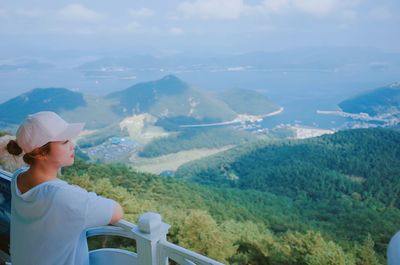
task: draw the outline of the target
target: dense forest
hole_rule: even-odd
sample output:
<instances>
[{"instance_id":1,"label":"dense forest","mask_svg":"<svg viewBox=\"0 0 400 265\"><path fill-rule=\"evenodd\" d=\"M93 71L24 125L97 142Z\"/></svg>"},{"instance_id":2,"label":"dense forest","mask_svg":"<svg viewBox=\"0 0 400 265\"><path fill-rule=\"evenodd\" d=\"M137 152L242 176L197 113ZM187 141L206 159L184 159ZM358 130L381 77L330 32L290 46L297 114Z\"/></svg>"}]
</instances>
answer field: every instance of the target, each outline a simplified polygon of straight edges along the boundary
<instances>
[{"instance_id":1,"label":"dense forest","mask_svg":"<svg viewBox=\"0 0 400 265\"><path fill-rule=\"evenodd\" d=\"M231 128L217 127L207 127L205 128L185 129L177 134L166 137L156 139L144 146L143 150L138 154L142 157L155 157L184 150L189 150L197 148L214 148L252 141L258 138L249 132L230 129Z\"/></svg>"},{"instance_id":2,"label":"dense forest","mask_svg":"<svg viewBox=\"0 0 400 265\"><path fill-rule=\"evenodd\" d=\"M235 188L206 186L182 180L137 172L121 164L98 165L78 159L73 166L63 169L62 177L69 182L118 201L123 205L125 212L125 219L135 223L141 213L149 211L159 212L167 223L172 225L169 235L170 241L228 264L355 264L359 265L384 264L384 254L389 237L397 230L400 211L396 208L389 208L375 201L364 202L350 197L338 200L337 205L327 201L312 203L305 198L294 200L286 196L278 196L269 192L253 190L242 190ZM133 249L128 243L114 239L95 239L90 242L90 247L113 244L129 249Z\"/></svg>"},{"instance_id":3,"label":"dense forest","mask_svg":"<svg viewBox=\"0 0 400 265\"><path fill-rule=\"evenodd\" d=\"M176 174L179 178L192 180L209 186L230 187L241 190L253 191L257 190L266 194L271 193L281 198L288 198L307 223L315 227L319 231L325 231L339 240L359 242L369 234L375 242L375 249L383 255L389 239L400 226L398 214L400 189L400 132L387 129L360 129L337 132L338 133L305 140L300 140L259 142L242 146L201 160L191 162L179 168Z\"/></svg>"},{"instance_id":4,"label":"dense forest","mask_svg":"<svg viewBox=\"0 0 400 265\"><path fill-rule=\"evenodd\" d=\"M400 133L387 129L360 129L343 131L330 135L302 140L281 141L272 143L261 143L255 146L248 146L231 150L223 153L184 165L177 172L178 177L191 179L203 183L210 183L220 185L227 185L243 189L253 189L271 192L293 198L305 197L311 200L329 200L344 196L349 196L364 201L371 199L375 199L387 206L400 207Z\"/></svg>"}]
</instances>

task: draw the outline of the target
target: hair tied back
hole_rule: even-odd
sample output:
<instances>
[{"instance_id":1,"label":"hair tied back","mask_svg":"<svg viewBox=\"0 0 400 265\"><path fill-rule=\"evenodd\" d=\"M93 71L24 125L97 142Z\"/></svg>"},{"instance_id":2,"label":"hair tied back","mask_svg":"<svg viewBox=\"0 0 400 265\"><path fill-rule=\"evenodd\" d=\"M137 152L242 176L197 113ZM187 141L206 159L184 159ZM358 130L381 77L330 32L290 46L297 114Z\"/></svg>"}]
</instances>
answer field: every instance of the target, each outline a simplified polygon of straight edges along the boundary
<instances>
[{"instance_id":1,"label":"hair tied back","mask_svg":"<svg viewBox=\"0 0 400 265\"><path fill-rule=\"evenodd\" d=\"M7 145L7 147L6 147L8 152L13 155L17 156L21 154L22 153L22 149L21 148L15 140L10 140Z\"/></svg>"}]
</instances>

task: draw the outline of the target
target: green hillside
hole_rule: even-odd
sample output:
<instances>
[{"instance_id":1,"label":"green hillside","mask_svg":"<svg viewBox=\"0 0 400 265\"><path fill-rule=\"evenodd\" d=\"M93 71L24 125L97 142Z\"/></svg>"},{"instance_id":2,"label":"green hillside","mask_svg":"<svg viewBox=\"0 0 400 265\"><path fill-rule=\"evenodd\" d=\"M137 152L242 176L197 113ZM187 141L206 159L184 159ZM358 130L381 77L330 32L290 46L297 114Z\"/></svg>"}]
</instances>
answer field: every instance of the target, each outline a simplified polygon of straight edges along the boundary
<instances>
[{"instance_id":1,"label":"green hillside","mask_svg":"<svg viewBox=\"0 0 400 265\"><path fill-rule=\"evenodd\" d=\"M253 147L234 149L218 155L181 166L175 174L181 178L191 179L201 183L225 185L246 189L253 189L270 192L295 198L304 197L313 200L328 200L335 199L341 196L346 196L365 201L373 198L388 206L400 207L400 132L385 129L358 129L338 132L332 135L326 135L316 138L294 141L279 142Z\"/></svg>"},{"instance_id":2,"label":"green hillside","mask_svg":"<svg viewBox=\"0 0 400 265\"><path fill-rule=\"evenodd\" d=\"M274 103L264 94L255 91L242 89L231 89L217 94L218 98L226 103L231 109L240 114L261 115L270 113L278 110L279 106Z\"/></svg>"},{"instance_id":3,"label":"green hillside","mask_svg":"<svg viewBox=\"0 0 400 265\"><path fill-rule=\"evenodd\" d=\"M172 225L168 236L169 240L182 246L204 254L228 264L248 264L295 265L305 264L360 265L385 264L384 255L389 238L396 231L400 212L397 208L387 208L374 201L362 201L344 197L335 204L324 202L310 202L306 200L293 200L285 196L279 196L266 192L206 186L167 177L163 177L137 172L123 165L98 165L76 160L75 165L63 169L62 178L102 195L119 201L125 210L125 219L136 223L138 215L149 210L161 213L165 222ZM91 240L88 244L92 247L104 244L118 246L128 244L110 238L104 241Z\"/></svg>"},{"instance_id":4,"label":"green hillside","mask_svg":"<svg viewBox=\"0 0 400 265\"><path fill-rule=\"evenodd\" d=\"M112 111L112 105L115 104L115 101L107 99L100 97L88 95L84 95L83 97L86 103L85 106L80 106L71 110L65 110L60 113L61 116L70 122L85 122L85 129L99 129L103 130L113 124L115 125L115 130L119 129L118 123L122 118Z\"/></svg>"},{"instance_id":5,"label":"green hillside","mask_svg":"<svg viewBox=\"0 0 400 265\"><path fill-rule=\"evenodd\" d=\"M53 111L59 113L63 111L73 110L79 107L86 106L86 103L82 94L63 88L37 88L20 95L5 102L0 105L0 121L18 124L29 114L41 111Z\"/></svg>"},{"instance_id":6,"label":"green hillside","mask_svg":"<svg viewBox=\"0 0 400 265\"><path fill-rule=\"evenodd\" d=\"M365 93L354 97L344 101L339 104L339 106L343 111L351 113L367 113L372 116L389 112L400 111L400 84L397 83L389 86L378 88L370 92Z\"/></svg>"},{"instance_id":7,"label":"green hillside","mask_svg":"<svg viewBox=\"0 0 400 265\"><path fill-rule=\"evenodd\" d=\"M213 127L207 128L184 129L181 133L166 137L158 138L147 144L139 154L142 157L155 157L180 151L201 148L216 148L224 146L241 144L242 143L256 140L258 138L249 132L245 131L234 130L230 128L218 127Z\"/></svg>"},{"instance_id":8,"label":"green hillside","mask_svg":"<svg viewBox=\"0 0 400 265\"><path fill-rule=\"evenodd\" d=\"M221 121L233 119L235 114L224 102L220 101L205 93L197 90L193 88L178 78L172 75L169 75L159 80L155 81L137 84L124 90L109 94L106 98L117 99L118 103L113 106L113 110L120 115L125 116L147 112L157 117L162 117L166 118L183 116L186 117L191 117L199 121L207 120L208 121Z\"/></svg>"}]
</instances>

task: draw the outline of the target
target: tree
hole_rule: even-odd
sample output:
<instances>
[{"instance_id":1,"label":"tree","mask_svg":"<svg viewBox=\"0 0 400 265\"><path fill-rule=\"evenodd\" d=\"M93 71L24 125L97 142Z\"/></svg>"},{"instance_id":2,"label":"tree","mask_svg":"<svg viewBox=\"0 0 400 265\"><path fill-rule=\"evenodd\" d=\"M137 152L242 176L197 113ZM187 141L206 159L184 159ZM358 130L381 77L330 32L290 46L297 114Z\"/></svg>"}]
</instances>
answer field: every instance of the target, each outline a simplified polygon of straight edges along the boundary
<instances>
[{"instance_id":1,"label":"tree","mask_svg":"<svg viewBox=\"0 0 400 265\"><path fill-rule=\"evenodd\" d=\"M325 241L319 232L309 231L304 234L297 232L287 232L280 240L280 244L276 246L275 255L272 256L272 264L309 265L318 265L322 264L327 265L349 265L354 264L354 258L350 255L346 255L340 246L331 241L327 242Z\"/></svg>"},{"instance_id":2,"label":"tree","mask_svg":"<svg viewBox=\"0 0 400 265\"><path fill-rule=\"evenodd\" d=\"M227 234L222 232L215 221L206 211L200 210L190 210L188 216L184 219L183 226L179 229L178 236L179 244L196 252L201 253L210 257L224 262L236 252L236 248L233 244L232 238Z\"/></svg>"},{"instance_id":3,"label":"tree","mask_svg":"<svg viewBox=\"0 0 400 265\"><path fill-rule=\"evenodd\" d=\"M356 246L356 256L357 260L356 261L356 265L376 265L380 264L377 258L376 254L374 250L374 242L370 234L369 233L367 237L361 245Z\"/></svg>"}]
</instances>

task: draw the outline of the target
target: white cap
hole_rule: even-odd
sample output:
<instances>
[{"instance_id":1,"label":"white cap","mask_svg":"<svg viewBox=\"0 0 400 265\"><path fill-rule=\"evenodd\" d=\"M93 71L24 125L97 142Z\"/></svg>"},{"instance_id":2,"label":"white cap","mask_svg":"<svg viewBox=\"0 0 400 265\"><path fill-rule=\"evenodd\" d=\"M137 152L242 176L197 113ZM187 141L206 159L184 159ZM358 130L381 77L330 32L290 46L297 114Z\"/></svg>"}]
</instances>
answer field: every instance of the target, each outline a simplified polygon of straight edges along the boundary
<instances>
[{"instance_id":1,"label":"white cap","mask_svg":"<svg viewBox=\"0 0 400 265\"><path fill-rule=\"evenodd\" d=\"M18 144L26 154L34 150L34 149L42 146L49 142L56 141L62 141L71 139L78 136L85 124L83 123L68 123L55 113L50 111L42 111L29 115L19 127L16 134L16 140Z\"/></svg>"}]
</instances>

